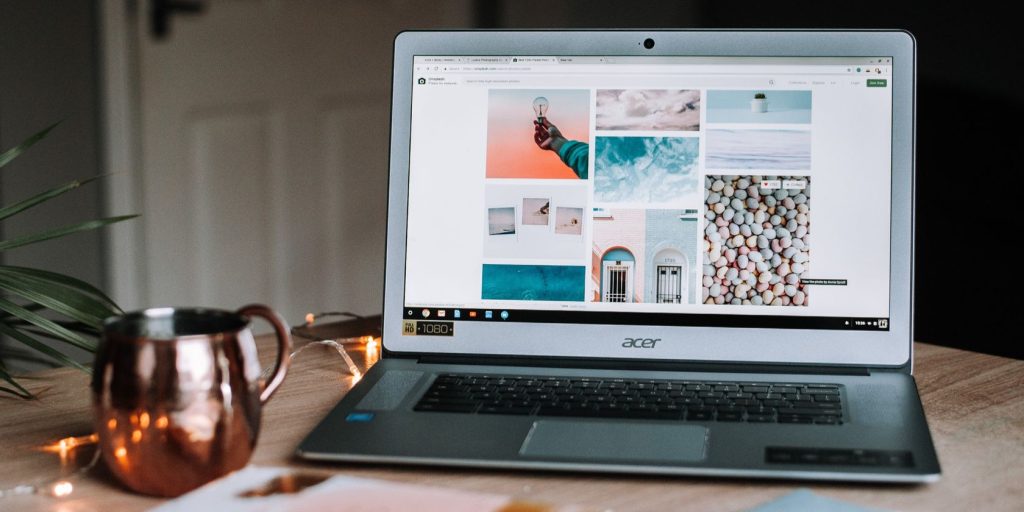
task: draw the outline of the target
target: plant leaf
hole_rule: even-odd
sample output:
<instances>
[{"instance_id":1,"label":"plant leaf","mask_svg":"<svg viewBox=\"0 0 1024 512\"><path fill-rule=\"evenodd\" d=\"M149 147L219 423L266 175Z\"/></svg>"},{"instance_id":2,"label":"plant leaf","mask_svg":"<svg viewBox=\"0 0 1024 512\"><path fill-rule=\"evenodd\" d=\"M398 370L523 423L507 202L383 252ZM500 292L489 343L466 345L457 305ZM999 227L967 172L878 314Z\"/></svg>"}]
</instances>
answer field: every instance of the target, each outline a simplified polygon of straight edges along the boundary
<instances>
[{"instance_id":1,"label":"plant leaf","mask_svg":"<svg viewBox=\"0 0 1024 512\"><path fill-rule=\"evenodd\" d=\"M9 313L16 317L32 324L44 331L47 336L64 341L90 352L95 352L95 344L91 341L82 336L67 329L52 321L17 304L6 299L0 298L0 309ZM0 326L6 327L4 324L0 323ZM4 332L1 328L0 332Z\"/></svg>"},{"instance_id":2,"label":"plant leaf","mask_svg":"<svg viewBox=\"0 0 1024 512\"><path fill-rule=\"evenodd\" d=\"M64 322L55 320L55 323L71 331L84 335L98 337L101 333L101 329L95 328L79 322ZM33 325L23 321L16 319L6 323L13 327L21 329L27 332L32 332L43 336L47 336L45 332L39 330Z\"/></svg>"},{"instance_id":3,"label":"plant leaf","mask_svg":"<svg viewBox=\"0 0 1024 512\"><path fill-rule=\"evenodd\" d=\"M31 136L18 145L0 154L0 168L2 168L34 144L48 135L48 133L61 123L59 120L58 122L53 124L39 132Z\"/></svg>"},{"instance_id":4,"label":"plant leaf","mask_svg":"<svg viewBox=\"0 0 1024 512\"><path fill-rule=\"evenodd\" d=\"M14 380L14 379L7 371L5 366L0 361L0 378L9 383L15 389L8 388L0 385L0 391L12 394L24 399L30 399L35 397L31 393Z\"/></svg>"},{"instance_id":5,"label":"plant leaf","mask_svg":"<svg viewBox=\"0 0 1024 512\"><path fill-rule=\"evenodd\" d=\"M104 319L117 313L100 302L74 289L56 285L44 280L13 274L6 272L0 266L0 289L13 293L65 316L98 329Z\"/></svg>"},{"instance_id":6,"label":"plant leaf","mask_svg":"<svg viewBox=\"0 0 1024 512\"><path fill-rule=\"evenodd\" d=\"M51 239L62 237L76 232L92 230L111 224L138 217L138 215L126 215L106 218L83 222L30 235L19 237L13 239L0 242L0 251L3 251Z\"/></svg>"},{"instance_id":7,"label":"plant leaf","mask_svg":"<svg viewBox=\"0 0 1024 512\"><path fill-rule=\"evenodd\" d=\"M49 271L25 267L0 265L0 271L19 274L49 281L55 284L61 285L76 289L94 297L117 314L124 313L119 306L101 290L86 282L70 276ZM30 309L30 305L25 307Z\"/></svg>"},{"instance_id":8,"label":"plant leaf","mask_svg":"<svg viewBox=\"0 0 1024 512\"><path fill-rule=\"evenodd\" d=\"M87 373L92 373L89 368L76 361L54 348L17 329L4 324L0 323L0 334L4 334L53 359L64 365L75 368Z\"/></svg>"},{"instance_id":9,"label":"plant leaf","mask_svg":"<svg viewBox=\"0 0 1024 512\"><path fill-rule=\"evenodd\" d=\"M64 194L81 186L96 180L103 176L96 176L82 180L75 180L64 184L46 191L7 207L0 208L0 221L37 205Z\"/></svg>"}]
</instances>

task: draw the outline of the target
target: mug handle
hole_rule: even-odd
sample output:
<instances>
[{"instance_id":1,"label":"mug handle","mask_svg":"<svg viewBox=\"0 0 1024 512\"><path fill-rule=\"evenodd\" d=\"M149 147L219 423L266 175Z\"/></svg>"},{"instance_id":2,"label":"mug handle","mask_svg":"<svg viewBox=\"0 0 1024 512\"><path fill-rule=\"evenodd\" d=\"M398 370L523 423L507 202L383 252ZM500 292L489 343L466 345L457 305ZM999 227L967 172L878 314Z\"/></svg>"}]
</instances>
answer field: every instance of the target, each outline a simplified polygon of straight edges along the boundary
<instances>
[{"instance_id":1,"label":"mug handle","mask_svg":"<svg viewBox=\"0 0 1024 512\"><path fill-rule=\"evenodd\" d=\"M273 326L278 342L278 352L277 361L271 379L265 385L260 397L261 404L265 404L281 384L285 377L291 361L290 357L292 342L288 326L286 322L282 317L269 307L261 304L250 304L239 309L237 313L245 317L257 316L264 319Z\"/></svg>"}]
</instances>

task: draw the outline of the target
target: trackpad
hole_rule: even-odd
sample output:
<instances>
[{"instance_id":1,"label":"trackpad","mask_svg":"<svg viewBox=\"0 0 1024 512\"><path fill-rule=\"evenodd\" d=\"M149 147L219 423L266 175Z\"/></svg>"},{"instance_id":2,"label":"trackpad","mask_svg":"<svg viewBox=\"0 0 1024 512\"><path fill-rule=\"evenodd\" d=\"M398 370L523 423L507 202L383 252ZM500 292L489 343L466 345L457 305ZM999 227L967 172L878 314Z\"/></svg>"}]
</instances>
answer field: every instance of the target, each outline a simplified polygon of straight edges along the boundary
<instances>
[{"instance_id":1,"label":"trackpad","mask_svg":"<svg viewBox=\"0 0 1024 512\"><path fill-rule=\"evenodd\" d=\"M708 432L706 427L695 425L559 420L542 420L535 422L520 449L520 456L534 458L552 458L595 461L693 462L703 460L706 452Z\"/></svg>"}]
</instances>

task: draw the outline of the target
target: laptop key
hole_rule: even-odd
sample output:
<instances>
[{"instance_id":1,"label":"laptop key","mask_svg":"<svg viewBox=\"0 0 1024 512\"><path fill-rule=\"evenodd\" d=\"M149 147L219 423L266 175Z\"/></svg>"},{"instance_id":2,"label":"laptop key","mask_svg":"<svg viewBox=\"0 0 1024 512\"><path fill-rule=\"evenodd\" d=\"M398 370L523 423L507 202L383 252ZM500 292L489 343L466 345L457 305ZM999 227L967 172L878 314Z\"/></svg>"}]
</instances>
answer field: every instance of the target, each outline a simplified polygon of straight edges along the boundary
<instances>
[{"instance_id":1,"label":"laptop key","mask_svg":"<svg viewBox=\"0 0 1024 512\"><path fill-rule=\"evenodd\" d=\"M712 409L687 409L686 420L697 421L709 421L713 419L714 413Z\"/></svg>"},{"instance_id":2,"label":"laptop key","mask_svg":"<svg viewBox=\"0 0 1024 512\"><path fill-rule=\"evenodd\" d=\"M413 410L424 412L446 412L471 413L475 411L480 404L475 403L471 404L418 404Z\"/></svg>"},{"instance_id":3,"label":"laptop key","mask_svg":"<svg viewBox=\"0 0 1024 512\"><path fill-rule=\"evenodd\" d=\"M777 416L777 421L780 423L812 423L814 419L814 416L796 415L783 415L781 414Z\"/></svg>"},{"instance_id":4,"label":"laptop key","mask_svg":"<svg viewBox=\"0 0 1024 512\"><path fill-rule=\"evenodd\" d=\"M814 424L825 424L836 425L842 423L841 419L837 417L833 416L818 416L814 418Z\"/></svg>"},{"instance_id":5,"label":"laptop key","mask_svg":"<svg viewBox=\"0 0 1024 512\"><path fill-rule=\"evenodd\" d=\"M702 402L706 405L731 405L732 401L728 399L722 398L707 398Z\"/></svg>"},{"instance_id":6,"label":"laptop key","mask_svg":"<svg viewBox=\"0 0 1024 512\"><path fill-rule=\"evenodd\" d=\"M486 406L480 408L477 412L480 414L497 414L520 415L528 415L533 411L533 407L498 407Z\"/></svg>"},{"instance_id":7,"label":"laptop key","mask_svg":"<svg viewBox=\"0 0 1024 512\"><path fill-rule=\"evenodd\" d=\"M778 414L782 415L784 414L789 415L794 414L798 415L817 416L842 416L842 410L822 409L787 408L778 408Z\"/></svg>"},{"instance_id":8,"label":"laptop key","mask_svg":"<svg viewBox=\"0 0 1024 512\"><path fill-rule=\"evenodd\" d=\"M815 395L838 395L839 393L838 389L809 388L803 391L804 394Z\"/></svg>"}]
</instances>

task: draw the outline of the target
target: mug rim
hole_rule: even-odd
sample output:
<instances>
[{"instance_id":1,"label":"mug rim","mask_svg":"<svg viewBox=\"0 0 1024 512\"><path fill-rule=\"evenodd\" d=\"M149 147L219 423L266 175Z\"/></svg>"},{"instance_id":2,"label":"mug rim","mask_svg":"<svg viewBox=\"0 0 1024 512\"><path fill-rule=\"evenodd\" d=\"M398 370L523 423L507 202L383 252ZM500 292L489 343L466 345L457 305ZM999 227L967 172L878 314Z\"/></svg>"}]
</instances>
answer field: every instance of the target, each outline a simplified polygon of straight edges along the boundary
<instances>
[{"instance_id":1,"label":"mug rim","mask_svg":"<svg viewBox=\"0 0 1024 512\"><path fill-rule=\"evenodd\" d=\"M103 337L117 336L140 340L163 341L171 341L196 338L206 339L220 334L237 333L247 328L251 322L237 312L218 308L196 307L152 307L128 312L121 315L111 316L104 320L102 332ZM221 326L201 329L186 330L179 333L175 331L169 336L147 334L143 328L144 322L163 318L166 319L184 316L200 317L217 322L222 322Z\"/></svg>"}]
</instances>

